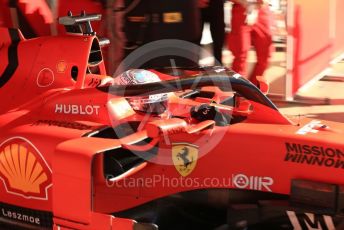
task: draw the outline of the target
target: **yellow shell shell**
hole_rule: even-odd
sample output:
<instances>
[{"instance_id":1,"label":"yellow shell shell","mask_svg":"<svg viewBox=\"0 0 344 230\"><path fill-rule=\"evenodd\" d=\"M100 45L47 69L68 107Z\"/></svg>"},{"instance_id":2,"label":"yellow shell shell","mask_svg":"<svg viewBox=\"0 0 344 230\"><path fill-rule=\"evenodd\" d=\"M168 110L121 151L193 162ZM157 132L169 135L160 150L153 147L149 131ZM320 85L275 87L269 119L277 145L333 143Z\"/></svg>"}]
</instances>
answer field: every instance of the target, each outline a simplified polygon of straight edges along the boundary
<instances>
[{"instance_id":1,"label":"yellow shell shell","mask_svg":"<svg viewBox=\"0 0 344 230\"><path fill-rule=\"evenodd\" d=\"M40 185L45 182L46 182L48 178L46 173L44 171L42 166L33 153L28 150L25 146L17 144L11 144L6 146L0 154L0 173L5 177L6 177L11 188L19 190L25 193L40 193Z\"/></svg>"}]
</instances>

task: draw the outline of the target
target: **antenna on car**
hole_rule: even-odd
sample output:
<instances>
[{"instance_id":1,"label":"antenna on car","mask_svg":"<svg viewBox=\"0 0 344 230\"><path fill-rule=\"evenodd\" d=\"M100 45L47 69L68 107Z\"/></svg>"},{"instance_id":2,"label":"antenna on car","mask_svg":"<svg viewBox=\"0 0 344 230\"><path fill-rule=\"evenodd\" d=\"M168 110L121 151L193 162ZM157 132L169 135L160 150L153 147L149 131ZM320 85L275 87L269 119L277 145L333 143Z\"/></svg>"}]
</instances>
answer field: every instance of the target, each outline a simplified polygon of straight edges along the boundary
<instances>
[{"instance_id":1,"label":"antenna on car","mask_svg":"<svg viewBox=\"0 0 344 230\"><path fill-rule=\"evenodd\" d=\"M88 14L83 10L80 15L74 16L73 15L71 11L68 12L67 16L61 17L59 19L59 24L64 25L66 32L70 33L74 33L86 35L96 35L96 33L93 29L91 23L93 21L97 21L101 20L101 14Z\"/></svg>"},{"instance_id":2,"label":"antenna on car","mask_svg":"<svg viewBox=\"0 0 344 230\"><path fill-rule=\"evenodd\" d=\"M93 21L97 21L101 20L101 14L86 14L85 10L83 10L80 15L74 16L73 15L71 11L68 11L68 12L67 16L61 17L59 19L59 24L64 25L65 28L67 33L79 34L88 35L96 35L96 33L93 29L91 23ZM102 47L108 46L110 44L110 40L106 38L98 38L99 40L99 45Z\"/></svg>"}]
</instances>

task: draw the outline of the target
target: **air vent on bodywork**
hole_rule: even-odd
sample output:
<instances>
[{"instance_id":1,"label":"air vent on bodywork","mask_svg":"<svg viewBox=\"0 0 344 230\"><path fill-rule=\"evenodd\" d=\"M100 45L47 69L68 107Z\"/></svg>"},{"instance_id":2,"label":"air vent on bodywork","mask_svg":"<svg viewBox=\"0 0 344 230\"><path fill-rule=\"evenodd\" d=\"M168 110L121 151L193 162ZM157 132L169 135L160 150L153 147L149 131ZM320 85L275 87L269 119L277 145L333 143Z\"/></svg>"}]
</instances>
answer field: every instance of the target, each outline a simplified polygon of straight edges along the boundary
<instances>
[{"instance_id":1,"label":"air vent on bodywork","mask_svg":"<svg viewBox=\"0 0 344 230\"><path fill-rule=\"evenodd\" d=\"M91 135L89 135L87 136L94 137L110 139L119 139L128 136L137 132L137 130L141 122L139 121L129 121L116 126L117 127L107 127L103 128L96 132Z\"/></svg>"},{"instance_id":2,"label":"air vent on bodywork","mask_svg":"<svg viewBox=\"0 0 344 230\"><path fill-rule=\"evenodd\" d=\"M126 149L122 148L108 151L104 153L104 177L108 179L115 178L123 174L145 162L154 157L155 157L158 151L158 147L156 146L148 151L142 152L137 151L133 151ZM141 141L146 143L150 141L148 138L147 140ZM135 145L143 144L139 142Z\"/></svg>"},{"instance_id":3,"label":"air vent on bodywork","mask_svg":"<svg viewBox=\"0 0 344 230\"><path fill-rule=\"evenodd\" d=\"M90 66L94 66L99 64L103 59L102 60L102 55L100 45L98 39L94 39L92 43L92 45L88 61L88 63Z\"/></svg>"},{"instance_id":4,"label":"air vent on bodywork","mask_svg":"<svg viewBox=\"0 0 344 230\"><path fill-rule=\"evenodd\" d=\"M112 179L117 177L126 173L132 169L141 165L150 159L156 156L158 149L158 145L152 146L148 151L134 151L124 148L115 149L104 152L103 162L104 168L104 177L108 179ZM125 123L120 124L114 127L107 127L103 128L96 132L95 132L87 136L92 137L110 139L121 139L136 133L141 121L130 121ZM144 146L151 143L152 139L147 137L143 139L139 137L136 142L129 144L135 146Z\"/></svg>"}]
</instances>

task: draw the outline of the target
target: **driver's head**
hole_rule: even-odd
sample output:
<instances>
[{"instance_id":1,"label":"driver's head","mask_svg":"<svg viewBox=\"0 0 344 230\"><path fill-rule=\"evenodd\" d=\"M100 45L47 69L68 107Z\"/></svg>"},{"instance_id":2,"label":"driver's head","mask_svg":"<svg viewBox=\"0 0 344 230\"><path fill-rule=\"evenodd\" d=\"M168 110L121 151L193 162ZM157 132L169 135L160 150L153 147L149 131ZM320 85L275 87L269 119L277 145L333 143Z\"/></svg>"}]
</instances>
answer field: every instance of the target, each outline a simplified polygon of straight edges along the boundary
<instances>
[{"instance_id":1,"label":"driver's head","mask_svg":"<svg viewBox=\"0 0 344 230\"><path fill-rule=\"evenodd\" d=\"M163 93L161 94L151 94L153 95L138 97L140 96L133 97L129 97L128 100L134 110L146 113L159 114L163 113L167 110L168 98L168 93ZM115 84L120 85L128 85L145 84L150 83L157 82L161 81L159 77L154 73L150 71L141 69L135 69L126 71L117 77L115 79Z\"/></svg>"}]
</instances>

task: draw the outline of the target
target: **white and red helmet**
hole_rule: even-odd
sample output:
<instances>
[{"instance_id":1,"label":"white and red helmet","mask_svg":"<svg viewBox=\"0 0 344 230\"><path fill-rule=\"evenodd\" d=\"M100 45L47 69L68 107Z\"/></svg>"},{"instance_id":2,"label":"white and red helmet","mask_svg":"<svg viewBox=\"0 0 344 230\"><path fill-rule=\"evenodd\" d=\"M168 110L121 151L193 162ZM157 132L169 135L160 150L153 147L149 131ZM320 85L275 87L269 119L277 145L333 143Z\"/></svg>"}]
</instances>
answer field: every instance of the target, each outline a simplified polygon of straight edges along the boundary
<instances>
[{"instance_id":1,"label":"white and red helmet","mask_svg":"<svg viewBox=\"0 0 344 230\"><path fill-rule=\"evenodd\" d=\"M163 113L167 110L168 100L168 93L161 93L159 94L154 94L146 96L138 97L129 97L128 100L134 110L144 112L144 113L159 114ZM142 69L132 69L125 72L118 76L114 79L114 83L118 85L131 85L144 84L156 82L160 82L161 80L158 75L150 71Z\"/></svg>"}]
</instances>

